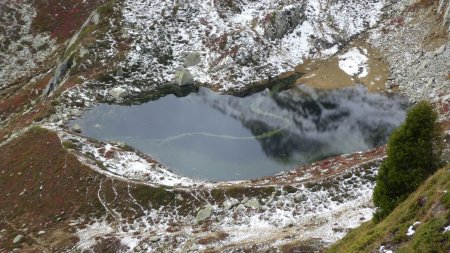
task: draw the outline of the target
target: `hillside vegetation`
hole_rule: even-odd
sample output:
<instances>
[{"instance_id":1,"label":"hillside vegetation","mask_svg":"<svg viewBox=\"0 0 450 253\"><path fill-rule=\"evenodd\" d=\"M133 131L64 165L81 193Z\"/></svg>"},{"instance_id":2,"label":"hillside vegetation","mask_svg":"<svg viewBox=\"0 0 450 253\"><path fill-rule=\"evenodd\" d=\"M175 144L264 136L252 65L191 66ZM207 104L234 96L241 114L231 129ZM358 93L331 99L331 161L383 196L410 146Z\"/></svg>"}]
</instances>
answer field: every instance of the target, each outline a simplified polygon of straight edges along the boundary
<instances>
[{"instance_id":1,"label":"hillside vegetation","mask_svg":"<svg viewBox=\"0 0 450 253\"><path fill-rule=\"evenodd\" d=\"M384 220L377 224L372 221L368 221L350 232L345 237L330 248L327 252L388 252L388 250L399 253L404 252L450 252L450 165L447 166L439 170L427 180L412 194L403 202L388 216Z\"/></svg>"}]
</instances>

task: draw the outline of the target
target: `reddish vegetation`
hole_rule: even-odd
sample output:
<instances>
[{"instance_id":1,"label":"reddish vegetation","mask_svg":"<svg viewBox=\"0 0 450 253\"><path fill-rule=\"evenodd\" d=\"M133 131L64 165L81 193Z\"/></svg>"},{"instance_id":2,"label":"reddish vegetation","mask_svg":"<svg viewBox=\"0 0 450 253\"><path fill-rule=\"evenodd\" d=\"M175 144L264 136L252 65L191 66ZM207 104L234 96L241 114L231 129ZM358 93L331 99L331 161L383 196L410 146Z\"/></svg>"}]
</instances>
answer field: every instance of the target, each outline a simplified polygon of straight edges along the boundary
<instances>
[{"instance_id":1,"label":"reddish vegetation","mask_svg":"<svg viewBox=\"0 0 450 253\"><path fill-rule=\"evenodd\" d=\"M57 135L47 130L39 128L34 128L27 133L0 149L0 191L3 195L0 199L0 230L4 228L11 231L8 240L0 240L0 249L4 247L8 248L13 245L8 244L17 232L16 229L26 225L30 233L42 230L47 230L58 225L58 217L63 220L76 217L89 211L95 211L98 206L97 193L97 182L99 178L87 167L83 165L63 148ZM28 238L33 245L32 238Z\"/></svg>"},{"instance_id":2,"label":"reddish vegetation","mask_svg":"<svg viewBox=\"0 0 450 253\"><path fill-rule=\"evenodd\" d=\"M37 14L32 23L32 30L35 32L50 32L52 37L58 39L59 41L63 41L71 37L81 26L90 14L90 13L106 1L102 0L91 0L87 1L79 0L66 0L62 1L58 0L36 0L34 5L36 9Z\"/></svg>"},{"instance_id":3,"label":"reddish vegetation","mask_svg":"<svg viewBox=\"0 0 450 253\"><path fill-rule=\"evenodd\" d=\"M8 119L7 124L0 128L0 140L5 136L12 133L12 131L26 127L35 121L39 121L50 114L53 109L50 101L43 102L39 99L44 89L51 77L50 73L33 84L29 85L25 85L17 89L21 85L14 86L9 90L4 91L6 95L0 99L0 118L4 119ZM38 104L32 105L30 102L34 100ZM28 107L33 108L26 113L24 113Z\"/></svg>"},{"instance_id":4,"label":"reddish vegetation","mask_svg":"<svg viewBox=\"0 0 450 253\"><path fill-rule=\"evenodd\" d=\"M74 220L81 217L89 218L81 226L91 218L105 215L110 212L105 209L98 196L112 208L126 217L130 217L139 214L139 210L133 209L133 204L130 200L129 191L141 191L145 200L155 189L145 186L128 185L127 183L109 178L95 172L83 164L62 145L56 133L42 128L35 127L16 139L0 148L0 191L3 195L0 199L0 252L9 252L14 248L20 247L22 252L62 252L76 243L79 239L74 235L75 229L69 224ZM14 237L19 234L25 236L23 243L17 244L12 243ZM97 246L103 249L103 241L100 240ZM42 236L37 233L42 230L46 232ZM162 195L163 203L167 195ZM96 252L104 252L102 249ZM139 196L135 197L140 201Z\"/></svg>"},{"instance_id":5,"label":"reddish vegetation","mask_svg":"<svg viewBox=\"0 0 450 253\"><path fill-rule=\"evenodd\" d=\"M51 77L51 74L48 74L40 80L34 84L20 90L16 92L11 92L12 95L6 98L3 98L0 102L0 116L4 117L9 115L12 113L16 113L21 110L23 106L29 105L31 100L38 98L48 83Z\"/></svg>"}]
</instances>

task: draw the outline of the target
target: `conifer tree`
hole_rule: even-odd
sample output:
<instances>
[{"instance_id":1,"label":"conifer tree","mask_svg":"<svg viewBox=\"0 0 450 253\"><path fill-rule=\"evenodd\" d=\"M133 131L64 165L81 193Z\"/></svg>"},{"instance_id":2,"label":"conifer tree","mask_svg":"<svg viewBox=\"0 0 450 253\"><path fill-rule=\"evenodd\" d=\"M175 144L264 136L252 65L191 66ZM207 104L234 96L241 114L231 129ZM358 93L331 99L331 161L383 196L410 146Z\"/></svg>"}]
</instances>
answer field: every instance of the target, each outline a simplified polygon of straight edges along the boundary
<instances>
[{"instance_id":1,"label":"conifer tree","mask_svg":"<svg viewBox=\"0 0 450 253\"><path fill-rule=\"evenodd\" d=\"M442 131L438 122L438 116L433 107L429 102L422 101L413 106L409 111L403 124L392 133L389 139L387 147L387 157L380 167L373 195L373 200L377 210L374 215L374 221L377 222L385 217L401 202L409 196L423 181L437 170L442 164L441 156L442 158L443 144Z\"/></svg>"}]
</instances>

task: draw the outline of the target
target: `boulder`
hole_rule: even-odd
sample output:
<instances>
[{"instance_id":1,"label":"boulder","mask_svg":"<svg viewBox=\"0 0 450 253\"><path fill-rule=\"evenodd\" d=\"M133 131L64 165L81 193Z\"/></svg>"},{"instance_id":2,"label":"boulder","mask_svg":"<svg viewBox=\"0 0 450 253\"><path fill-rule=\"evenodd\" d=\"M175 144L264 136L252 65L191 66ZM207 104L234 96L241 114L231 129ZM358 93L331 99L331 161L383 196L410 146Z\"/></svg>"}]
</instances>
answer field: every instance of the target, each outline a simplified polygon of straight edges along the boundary
<instances>
[{"instance_id":1,"label":"boulder","mask_svg":"<svg viewBox=\"0 0 450 253\"><path fill-rule=\"evenodd\" d=\"M16 244L21 242L24 237L23 235L19 235L15 236L13 240L13 244Z\"/></svg>"},{"instance_id":2,"label":"boulder","mask_svg":"<svg viewBox=\"0 0 450 253\"><path fill-rule=\"evenodd\" d=\"M94 24L98 25L100 18L100 16L98 12L94 11L91 13L92 19L91 19L93 23L94 21Z\"/></svg>"},{"instance_id":3,"label":"boulder","mask_svg":"<svg viewBox=\"0 0 450 253\"><path fill-rule=\"evenodd\" d=\"M177 200L181 201L185 200L184 199L181 194L177 194L176 197Z\"/></svg>"},{"instance_id":4,"label":"boulder","mask_svg":"<svg viewBox=\"0 0 450 253\"><path fill-rule=\"evenodd\" d=\"M77 133L81 133L81 128L79 124L77 123L72 126L72 130Z\"/></svg>"},{"instance_id":5,"label":"boulder","mask_svg":"<svg viewBox=\"0 0 450 253\"><path fill-rule=\"evenodd\" d=\"M297 193L294 197L294 202L298 203L301 202L306 201L307 199L306 195L305 195L302 193Z\"/></svg>"},{"instance_id":6,"label":"boulder","mask_svg":"<svg viewBox=\"0 0 450 253\"><path fill-rule=\"evenodd\" d=\"M212 206L207 206L205 207L199 211L198 212L195 219L195 222L198 222L203 221L211 217L213 210Z\"/></svg>"},{"instance_id":7,"label":"boulder","mask_svg":"<svg viewBox=\"0 0 450 253\"><path fill-rule=\"evenodd\" d=\"M112 89L108 92L115 100L119 101L124 97L127 95L127 91L124 89L120 87L117 87Z\"/></svg>"},{"instance_id":8,"label":"boulder","mask_svg":"<svg viewBox=\"0 0 450 253\"><path fill-rule=\"evenodd\" d=\"M153 243L157 242L162 238L160 236L156 235L149 237L149 241Z\"/></svg>"},{"instance_id":9,"label":"boulder","mask_svg":"<svg viewBox=\"0 0 450 253\"><path fill-rule=\"evenodd\" d=\"M89 53L88 49L84 48L86 47L81 47L79 50L80 57L82 58Z\"/></svg>"},{"instance_id":10,"label":"boulder","mask_svg":"<svg viewBox=\"0 0 450 253\"><path fill-rule=\"evenodd\" d=\"M225 210L227 211L233 208L233 207L238 205L239 203L240 202L236 199L232 198L227 200L223 203L223 205Z\"/></svg>"},{"instance_id":11,"label":"boulder","mask_svg":"<svg viewBox=\"0 0 450 253\"><path fill-rule=\"evenodd\" d=\"M175 73L175 82L177 85L182 86L192 84L194 83L194 79L190 71L184 68L179 68Z\"/></svg>"},{"instance_id":12,"label":"boulder","mask_svg":"<svg viewBox=\"0 0 450 253\"><path fill-rule=\"evenodd\" d=\"M195 52L190 52L186 57L183 64L185 66L183 67L188 67L197 65L201 61L200 54L201 53Z\"/></svg>"},{"instance_id":13,"label":"boulder","mask_svg":"<svg viewBox=\"0 0 450 253\"><path fill-rule=\"evenodd\" d=\"M253 198L249 200L244 204L247 207L254 209L258 209L260 208L260 204L258 199L257 198Z\"/></svg>"},{"instance_id":14,"label":"boulder","mask_svg":"<svg viewBox=\"0 0 450 253\"><path fill-rule=\"evenodd\" d=\"M234 211L242 211L246 209L246 208L243 204L239 204L235 209Z\"/></svg>"}]
</instances>

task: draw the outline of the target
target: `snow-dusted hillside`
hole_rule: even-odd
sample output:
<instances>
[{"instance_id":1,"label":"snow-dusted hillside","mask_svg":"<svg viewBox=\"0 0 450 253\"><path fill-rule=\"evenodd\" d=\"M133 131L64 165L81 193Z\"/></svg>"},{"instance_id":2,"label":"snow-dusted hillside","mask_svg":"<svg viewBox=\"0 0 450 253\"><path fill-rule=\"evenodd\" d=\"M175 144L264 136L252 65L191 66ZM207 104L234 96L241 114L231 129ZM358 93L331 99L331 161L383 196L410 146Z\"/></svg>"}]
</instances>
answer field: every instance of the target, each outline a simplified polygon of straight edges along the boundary
<instances>
[{"instance_id":1,"label":"snow-dusted hillside","mask_svg":"<svg viewBox=\"0 0 450 253\"><path fill-rule=\"evenodd\" d=\"M4 1L4 4L0 2L0 89L6 88L8 84L19 78L25 76L33 69L46 60L55 49L55 42L46 34L32 34L30 31L33 18L36 15L35 10L29 1L23 1L19 3L16 1Z\"/></svg>"},{"instance_id":2,"label":"snow-dusted hillside","mask_svg":"<svg viewBox=\"0 0 450 253\"><path fill-rule=\"evenodd\" d=\"M127 1L123 10L127 33L122 36L133 38L133 43L125 61L121 63L123 70L123 81L141 86L152 87L175 82L181 85L194 82L220 86L224 90L232 87L239 88L247 84L269 79L287 71L293 70L295 66L303 62L304 58L328 56L335 53L353 36L376 24L381 14L381 10L384 5L384 0L358 0L346 1L308 0L297 1L289 0L272 0L254 1L250 0L228 1L219 0L201 1L197 0L193 1L143 0L145 1Z\"/></svg>"}]
</instances>

